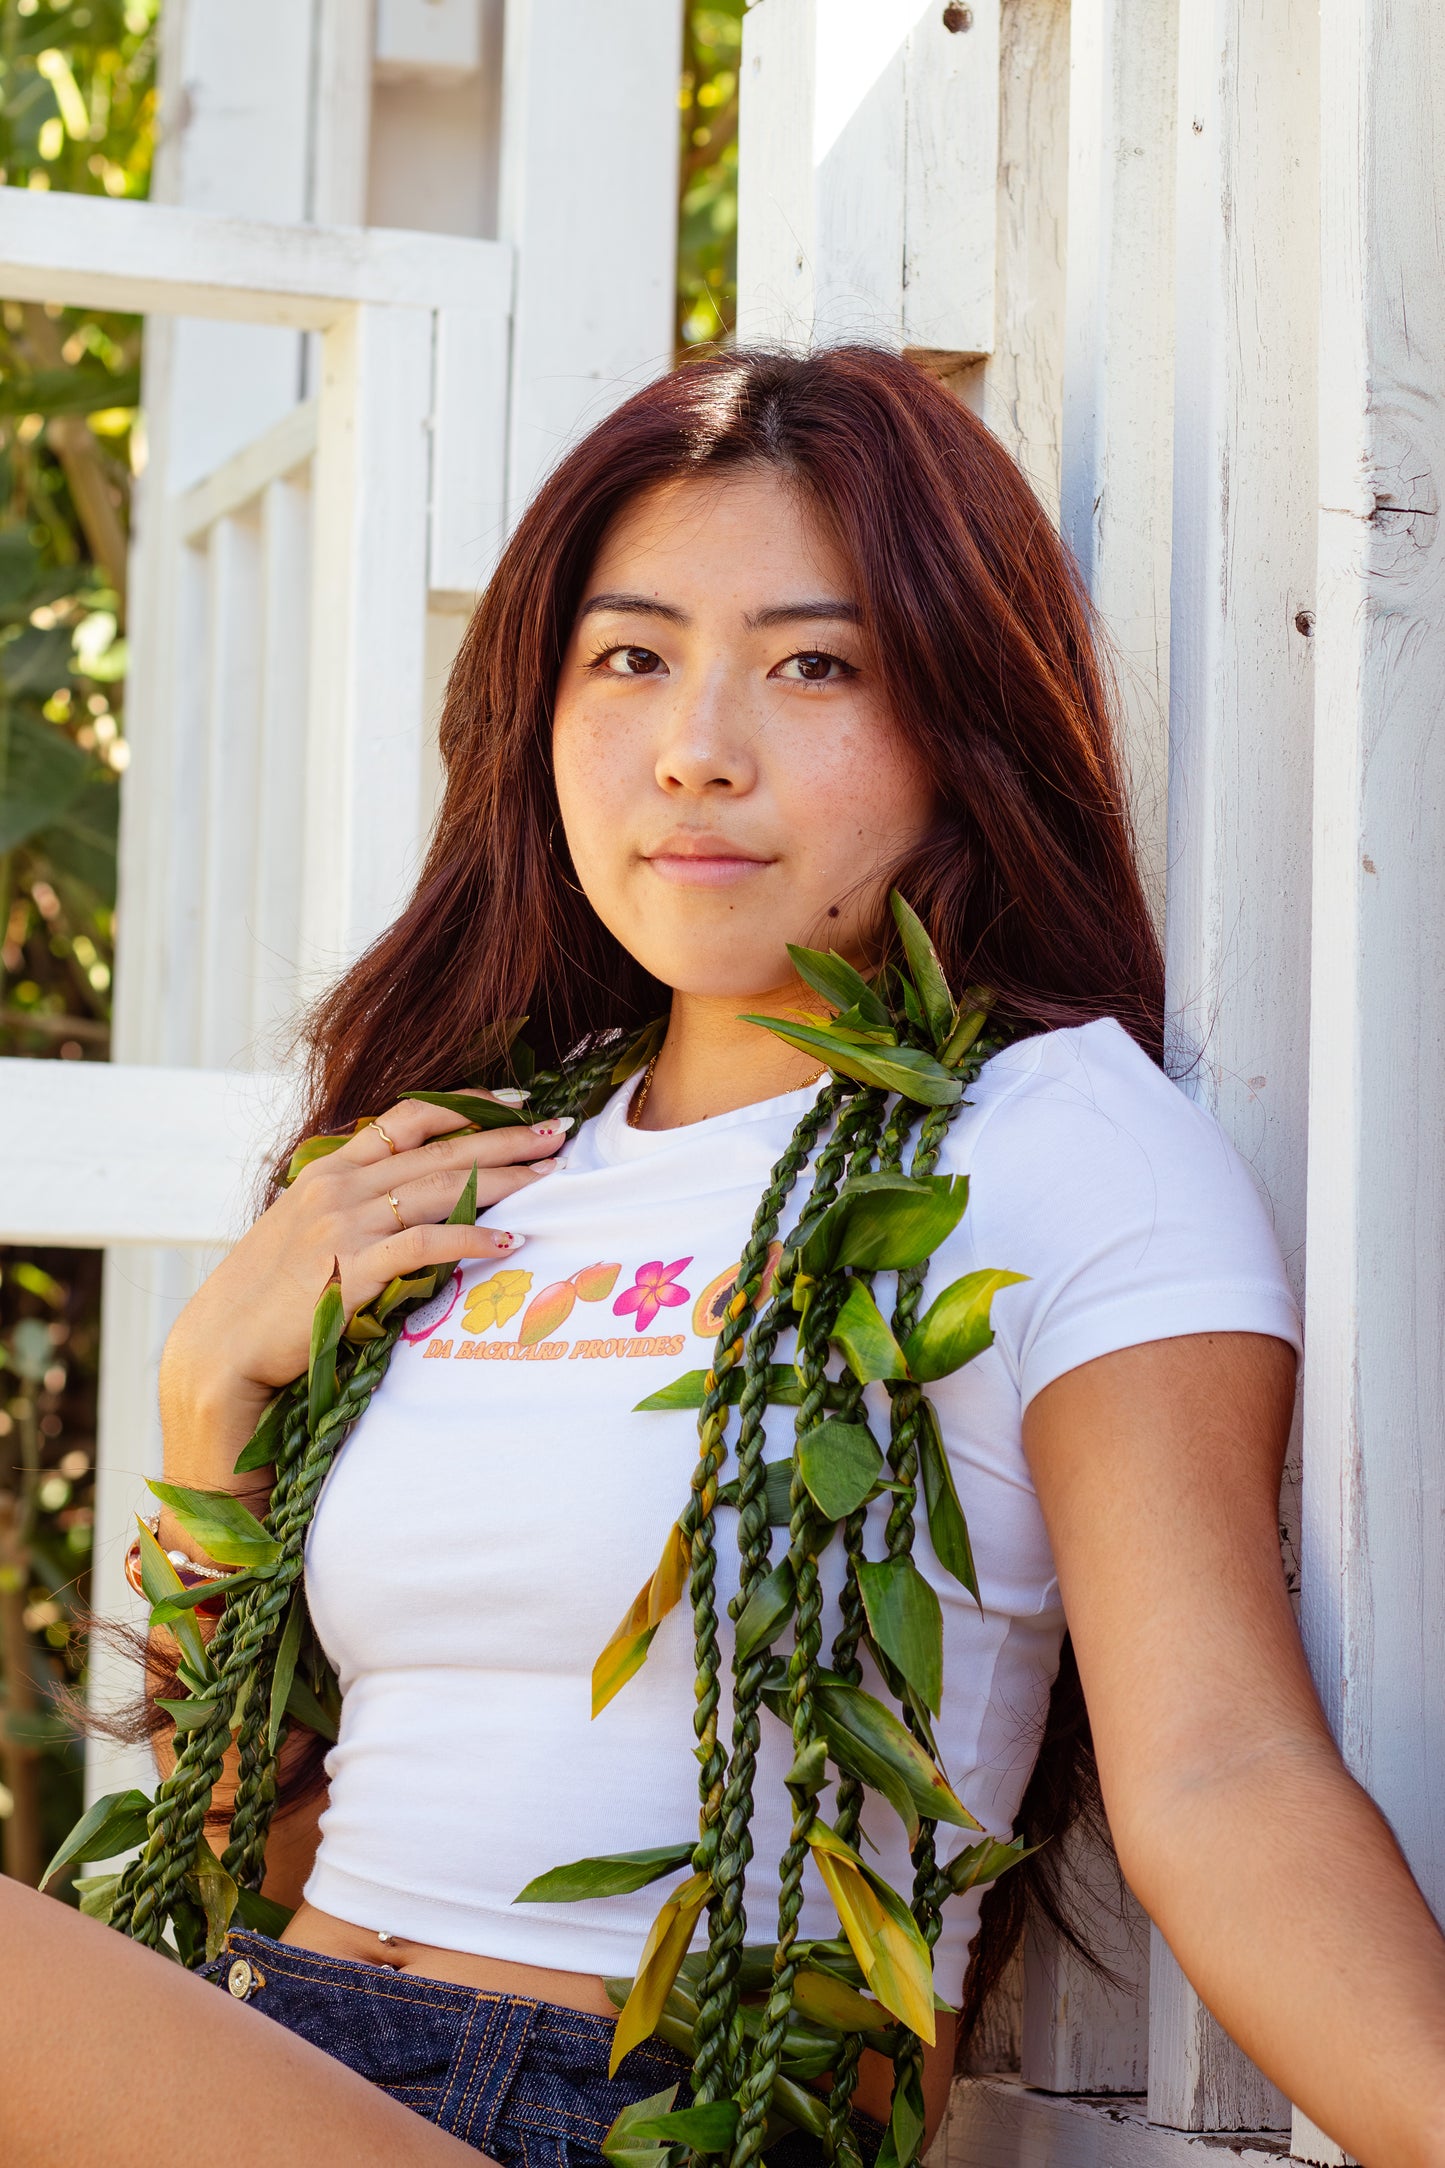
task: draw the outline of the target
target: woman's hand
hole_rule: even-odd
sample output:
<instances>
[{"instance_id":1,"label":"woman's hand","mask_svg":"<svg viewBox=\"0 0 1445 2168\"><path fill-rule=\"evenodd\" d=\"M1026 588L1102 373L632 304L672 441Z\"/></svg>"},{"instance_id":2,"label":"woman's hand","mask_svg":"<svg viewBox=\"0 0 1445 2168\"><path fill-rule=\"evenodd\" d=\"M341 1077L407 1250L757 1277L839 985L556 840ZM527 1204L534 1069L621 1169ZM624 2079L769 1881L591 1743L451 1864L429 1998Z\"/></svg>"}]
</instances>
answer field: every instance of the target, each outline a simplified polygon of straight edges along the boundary
<instances>
[{"instance_id":1,"label":"woman's hand","mask_svg":"<svg viewBox=\"0 0 1445 2168\"><path fill-rule=\"evenodd\" d=\"M456 1135L456 1114L418 1101L405 1099L330 1154L312 1161L237 1243L183 1310L166 1344L159 1378L167 1477L199 1487L243 1489L232 1477L233 1464L270 1396L306 1368L313 1308L338 1263L347 1317L379 1294L392 1278L456 1258L503 1258L520 1246L520 1238L494 1226L446 1224L475 1163L478 1211L488 1211L547 1173L570 1125L559 1120ZM254 1477L243 1487L247 1496L266 1487Z\"/></svg>"}]
</instances>

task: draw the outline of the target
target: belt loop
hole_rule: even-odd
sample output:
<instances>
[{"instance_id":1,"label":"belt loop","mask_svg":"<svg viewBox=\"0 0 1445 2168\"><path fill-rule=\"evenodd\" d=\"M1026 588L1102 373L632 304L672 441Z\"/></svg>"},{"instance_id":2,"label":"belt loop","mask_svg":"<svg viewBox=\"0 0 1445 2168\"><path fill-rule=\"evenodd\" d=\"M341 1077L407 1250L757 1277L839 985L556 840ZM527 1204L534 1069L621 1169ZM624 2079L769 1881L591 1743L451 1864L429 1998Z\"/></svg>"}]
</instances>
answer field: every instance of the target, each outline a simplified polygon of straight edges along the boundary
<instances>
[{"instance_id":1,"label":"belt loop","mask_svg":"<svg viewBox=\"0 0 1445 2168\"><path fill-rule=\"evenodd\" d=\"M536 2000L477 1991L453 2056L436 2119L439 2126L475 2148L487 2152L530 2037L539 2006Z\"/></svg>"}]
</instances>

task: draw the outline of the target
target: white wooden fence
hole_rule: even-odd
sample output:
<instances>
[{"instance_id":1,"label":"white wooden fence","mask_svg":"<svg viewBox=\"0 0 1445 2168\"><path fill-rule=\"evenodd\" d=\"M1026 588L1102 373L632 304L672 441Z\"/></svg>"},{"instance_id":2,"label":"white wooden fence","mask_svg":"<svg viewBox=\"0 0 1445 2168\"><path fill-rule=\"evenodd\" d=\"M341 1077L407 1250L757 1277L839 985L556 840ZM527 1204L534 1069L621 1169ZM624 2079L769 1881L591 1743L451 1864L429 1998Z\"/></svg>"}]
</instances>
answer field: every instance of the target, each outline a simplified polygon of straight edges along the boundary
<instances>
[{"instance_id":1,"label":"white wooden fence","mask_svg":"<svg viewBox=\"0 0 1445 2168\"><path fill-rule=\"evenodd\" d=\"M1289 1495L1310 1657L1347 1758L1388 1812L1432 1902L1445 1903L1437 1649L1445 1638L1445 1525L1441 1497L1445 964L1440 904L1445 843L1445 594L1437 559L1445 406L1445 263L1432 205L1445 183L1430 118L1445 89L1445 17L1419 0L756 0L745 25L739 321L745 338L874 337L918 351L1011 446L1076 549L1116 647L1142 848L1165 930L1172 1008L1203 1057L1195 1079L1259 1175L1306 1309L1310 1349ZM0 195L0 293L147 309L150 450L138 544L115 1068L8 1064L0 1139L0 1234L108 1245L97 1584L102 1605L122 1609L117 1556L143 1468L154 1465L153 1365L170 1314L240 1214L237 1181L285 1093L266 1035L395 908L436 787L428 721L471 594L535 478L579 424L664 362L669 339L677 0L628 0L601 36L583 0L492 1L335 0L167 0L166 99L175 115L151 207ZM1022 2077L963 2082L936 2154L950 2168L1166 2168L1233 2132L1232 2159L1341 2160L1222 2037L1159 1941L1105 1918L1127 1989L1108 1995L1042 1941L1025 1963Z\"/></svg>"}]
</instances>

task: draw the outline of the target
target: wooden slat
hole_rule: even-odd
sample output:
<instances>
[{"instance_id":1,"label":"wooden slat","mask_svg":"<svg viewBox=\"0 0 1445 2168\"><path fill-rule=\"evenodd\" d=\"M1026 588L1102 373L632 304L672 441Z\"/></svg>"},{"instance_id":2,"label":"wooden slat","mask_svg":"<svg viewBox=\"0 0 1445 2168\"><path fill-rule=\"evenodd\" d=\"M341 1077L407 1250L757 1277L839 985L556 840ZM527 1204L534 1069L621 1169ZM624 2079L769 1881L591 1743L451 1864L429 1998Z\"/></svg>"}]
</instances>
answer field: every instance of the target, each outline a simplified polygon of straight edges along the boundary
<instances>
[{"instance_id":1,"label":"wooden slat","mask_svg":"<svg viewBox=\"0 0 1445 2168\"><path fill-rule=\"evenodd\" d=\"M282 1122L292 1085L272 1074L6 1058L0 1065L0 1242L88 1248L117 1244L213 1244L228 1241L246 1223L249 1186L264 1150Z\"/></svg>"},{"instance_id":2,"label":"wooden slat","mask_svg":"<svg viewBox=\"0 0 1445 2168\"><path fill-rule=\"evenodd\" d=\"M260 531L253 509L252 517L233 515L216 522L208 541L209 630L205 714L207 768L203 908L199 995L199 1058L204 1065L216 1068L240 1067L249 1060L250 986L254 939L251 918L253 868L258 845L261 630L260 621Z\"/></svg>"},{"instance_id":3,"label":"wooden slat","mask_svg":"<svg viewBox=\"0 0 1445 2168\"><path fill-rule=\"evenodd\" d=\"M393 918L415 873L420 839L428 498L428 433L431 409L432 317L426 310L358 309L326 336L314 491L314 576L305 793L307 810L301 966L307 984L330 979Z\"/></svg>"},{"instance_id":4,"label":"wooden slat","mask_svg":"<svg viewBox=\"0 0 1445 2168\"><path fill-rule=\"evenodd\" d=\"M944 8L932 1L912 10L905 58L904 241L905 265L900 334L903 346L977 358L992 350L995 331L996 218L999 135L1000 0L973 0L966 29L950 30Z\"/></svg>"},{"instance_id":5,"label":"wooden slat","mask_svg":"<svg viewBox=\"0 0 1445 2168\"><path fill-rule=\"evenodd\" d=\"M1288 2128L1290 2112L1285 2096L1247 2060L1202 2004L1156 1928L1152 1930L1149 1974L1148 2109L1150 2120L1176 2129L1215 2132Z\"/></svg>"},{"instance_id":6,"label":"wooden slat","mask_svg":"<svg viewBox=\"0 0 1445 2168\"><path fill-rule=\"evenodd\" d=\"M1053 2093L1142 2093L1147 2079L1149 2039L1148 1999L1149 1927L1142 1911L1125 1886L1110 1851L1096 1852L1077 1828L1066 1838L1069 1917L1112 1978L1102 1978L1044 1921L1031 1923L1025 1942L1021 2075L1025 2083Z\"/></svg>"},{"instance_id":7,"label":"wooden slat","mask_svg":"<svg viewBox=\"0 0 1445 2168\"><path fill-rule=\"evenodd\" d=\"M181 495L176 510L179 531L186 540L198 540L219 520L248 506L278 477L288 475L314 457L317 438L317 405L314 399L299 403L271 427Z\"/></svg>"},{"instance_id":8,"label":"wooden slat","mask_svg":"<svg viewBox=\"0 0 1445 2168\"><path fill-rule=\"evenodd\" d=\"M1440 181L1439 86L1445 78L1445 20L1437 8L1336 0L1320 11L1321 256L1318 567L1315 642L1314 950L1301 1616L1315 1680L1348 1765L1381 1805L1436 1916L1445 1916L1445 1705L1445 1518L1441 1511L1441 1440L1445 1433L1445 1218L1445 1079L1439 1054L1445 1035L1445 742L1439 726L1445 640L1440 506L1445 459L1445 242L1430 203ZM1336 2158L1312 2149L1302 2119L1297 2130L1306 2158Z\"/></svg>"},{"instance_id":9,"label":"wooden slat","mask_svg":"<svg viewBox=\"0 0 1445 2168\"><path fill-rule=\"evenodd\" d=\"M474 310L442 308L436 316L433 456L428 584L434 593L475 594L486 582L495 565L505 533L508 352L507 326L503 320Z\"/></svg>"},{"instance_id":10,"label":"wooden slat","mask_svg":"<svg viewBox=\"0 0 1445 2168\"><path fill-rule=\"evenodd\" d=\"M1147 2122L1142 2101L1069 2099L1029 2090L1014 2078L961 2079L954 2087L947 2116L925 2159L925 2168L1276 2168L1288 2150L1283 2140L1259 2132L1230 2142L1153 2127Z\"/></svg>"},{"instance_id":11,"label":"wooden slat","mask_svg":"<svg viewBox=\"0 0 1445 2168\"><path fill-rule=\"evenodd\" d=\"M312 501L309 468L272 480L261 502L259 798L264 810L258 828L251 878L250 1016L254 1059L266 1067L273 1056L268 1036L295 1015L305 835L304 764L297 752L305 743L310 620Z\"/></svg>"},{"instance_id":12,"label":"wooden slat","mask_svg":"<svg viewBox=\"0 0 1445 2168\"><path fill-rule=\"evenodd\" d=\"M506 6L499 231L517 250L517 285L512 355L508 483L508 519L513 522L541 479L571 442L627 394L671 366L676 262L677 80L681 46L681 0L634 0L608 10L602 36L595 0L509 0ZM458 306L478 305L459 289L447 296ZM576 173L576 185L558 186L558 175Z\"/></svg>"},{"instance_id":13,"label":"wooden slat","mask_svg":"<svg viewBox=\"0 0 1445 2168\"><path fill-rule=\"evenodd\" d=\"M1117 667L1123 737L1140 860L1159 924L1163 923L1167 837L1166 783L1173 435L1174 219L1178 0L1073 0L1070 19L1070 108L1061 523L1101 616Z\"/></svg>"},{"instance_id":14,"label":"wooden slat","mask_svg":"<svg viewBox=\"0 0 1445 2168\"><path fill-rule=\"evenodd\" d=\"M8 298L324 329L355 303L422 309L443 296L454 305L505 316L510 300L512 251L503 243L379 229L274 225L162 205L67 193L0 188L0 289Z\"/></svg>"}]
</instances>

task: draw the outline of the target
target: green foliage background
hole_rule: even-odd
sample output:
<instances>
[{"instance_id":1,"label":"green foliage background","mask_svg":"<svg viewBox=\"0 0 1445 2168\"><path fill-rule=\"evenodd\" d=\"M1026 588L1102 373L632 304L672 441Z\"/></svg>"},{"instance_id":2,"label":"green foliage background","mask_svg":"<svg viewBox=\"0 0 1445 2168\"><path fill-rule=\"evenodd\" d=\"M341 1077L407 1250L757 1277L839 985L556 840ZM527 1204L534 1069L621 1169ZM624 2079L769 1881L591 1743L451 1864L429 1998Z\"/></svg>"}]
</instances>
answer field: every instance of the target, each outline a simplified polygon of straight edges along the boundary
<instances>
[{"instance_id":1,"label":"green foliage background","mask_svg":"<svg viewBox=\"0 0 1445 2168\"><path fill-rule=\"evenodd\" d=\"M145 456L138 402L141 323L129 316L0 301L0 1055L92 1061L109 1057L118 803L127 754L124 722L126 563L132 481ZM100 1278L98 1252L0 1248L0 1854L6 1872L30 1882L80 1810L80 1747L61 1689L82 1687L94 1489ZM0 0L0 185L141 197L148 192L154 144L158 0ZM676 333L678 354L730 337L735 320L737 94L744 0L689 0L679 98L681 145Z\"/></svg>"}]
</instances>

